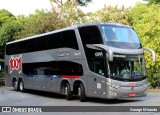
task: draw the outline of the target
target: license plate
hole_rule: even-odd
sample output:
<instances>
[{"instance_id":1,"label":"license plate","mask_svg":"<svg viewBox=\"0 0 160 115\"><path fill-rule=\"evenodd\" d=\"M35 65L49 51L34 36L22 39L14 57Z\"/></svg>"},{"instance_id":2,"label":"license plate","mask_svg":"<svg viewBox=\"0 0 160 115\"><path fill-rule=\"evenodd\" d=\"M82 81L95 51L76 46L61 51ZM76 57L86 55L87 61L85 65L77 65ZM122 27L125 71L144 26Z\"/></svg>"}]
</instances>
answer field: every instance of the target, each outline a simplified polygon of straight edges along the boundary
<instances>
[{"instance_id":1,"label":"license plate","mask_svg":"<svg viewBox=\"0 0 160 115\"><path fill-rule=\"evenodd\" d=\"M135 93L131 93L130 92L129 97L135 97L137 95Z\"/></svg>"}]
</instances>

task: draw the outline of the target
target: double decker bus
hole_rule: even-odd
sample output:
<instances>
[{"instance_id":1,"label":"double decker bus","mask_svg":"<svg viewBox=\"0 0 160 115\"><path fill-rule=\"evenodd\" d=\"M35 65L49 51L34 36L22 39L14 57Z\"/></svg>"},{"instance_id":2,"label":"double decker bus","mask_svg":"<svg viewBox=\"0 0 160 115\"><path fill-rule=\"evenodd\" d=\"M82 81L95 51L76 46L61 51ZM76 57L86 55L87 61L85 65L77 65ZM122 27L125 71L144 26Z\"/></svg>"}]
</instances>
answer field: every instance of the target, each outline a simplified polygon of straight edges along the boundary
<instances>
[{"instance_id":1,"label":"double decker bus","mask_svg":"<svg viewBox=\"0 0 160 115\"><path fill-rule=\"evenodd\" d=\"M75 96L79 96L80 101L86 101L86 97L93 97L111 99L131 97L141 97L147 95L147 83L145 67L144 50L149 50L152 54L153 61L155 61L155 52L151 49L142 47L141 43L139 38L135 32L131 27L124 25L119 24L103 23L90 23L88 24L82 24L58 30L34 36L10 42L6 44L5 67L5 71L6 85L14 87L14 90L20 91L22 92L26 89L38 90L51 92L58 93L66 95L66 100L71 100Z\"/></svg>"}]
</instances>

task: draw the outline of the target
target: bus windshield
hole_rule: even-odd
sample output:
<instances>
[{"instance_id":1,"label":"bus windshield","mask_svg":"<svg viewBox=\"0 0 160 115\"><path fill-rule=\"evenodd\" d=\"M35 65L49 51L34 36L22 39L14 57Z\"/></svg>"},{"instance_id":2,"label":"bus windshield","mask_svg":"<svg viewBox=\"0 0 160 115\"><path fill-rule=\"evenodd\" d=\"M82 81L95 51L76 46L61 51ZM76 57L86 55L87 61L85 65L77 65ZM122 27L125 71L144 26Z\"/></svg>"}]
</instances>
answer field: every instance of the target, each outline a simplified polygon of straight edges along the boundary
<instances>
[{"instance_id":1,"label":"bus windshield","mask_svg":"<svg viewBox=\"0 0 160 115\"><path fill-rule=\"evenodd\" d=\"M102 26L102 30L104 35L104 39L106 40L104 40L106 45L115 47L124 48L122 47L129 48L132 46L132 48L140 48L141 46L140 47L140 42L139 38L133 29L129 27L119 26Z\"/></svg>"},{"instance_id":2,"label":"bus windshield","mask_svg":"<svg viewBox=\"0 0 160 115\"><path fill-rule=\"evenodd\" d=\"M110 61L109 64L109 68L108 66L109 70L108 73L111 78L114 79L124 80L128 80L132 81L140 79L138 80L140 80L144 78L145 76L145 67L144 60L143 56L135 56L119 55L114 55L114 59L113 60L115 61Z\"/></svg>"}]
</instances>

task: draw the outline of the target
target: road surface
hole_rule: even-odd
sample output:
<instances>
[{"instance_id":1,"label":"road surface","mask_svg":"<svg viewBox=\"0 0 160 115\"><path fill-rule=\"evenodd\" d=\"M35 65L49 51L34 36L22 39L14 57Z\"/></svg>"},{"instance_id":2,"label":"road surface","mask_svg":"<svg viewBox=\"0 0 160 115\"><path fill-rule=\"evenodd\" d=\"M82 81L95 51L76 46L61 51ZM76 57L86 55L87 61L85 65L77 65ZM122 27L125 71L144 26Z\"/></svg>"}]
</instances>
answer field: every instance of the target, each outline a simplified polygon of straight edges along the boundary
<instances>
[{"instance_id":1,"label":"road surface","mask_svg":"<svg viewBox=\"0 0 160 115\"><path fill-rule=\"evenodd\" d=\"M18 92L13 90L13 88L9 87L0 87L0 106L44 106L53 106L58 107L56 106L61 106L65 109L66 106L73 107L73 108L77 106L86 106L86 108L89 107L93 106L98 107L94 109L96 109L108 106L112 109L115 109L115 112L117 106L122 108L128 106L135 106L133 107L142 106L158 106L160 109L160 92L148 92L148 94L146 97L134 98L128 98L112 100L102 99L93 98L89 98L88 97L87 102L80 102L78 98L79 97L76 97L72 100L71 101L67 101L65 98L65 96L57 94L46 92L36 91L32 90L28 90L24 93ZM160 114L160 112L150 111L152 112L138 112L135 110L133 111L132 107L129 113L131 115L136 113L137 114L143 115L148 114L156 115ZM77 112L76 115L82 115L86 114L93 115L98 115L102 114L107 115L108 112L103 112L105 111L99 112L87 112L83 111L81 112ZM110 112L110 114L115 115L113 114L127 115L127 113L123 112L118 112L120 113L114 112ZM63 115L65 113L63 112L53 112L52 114L61 114ZM66 112L65 115L67 114L70 115L74 114L75 115L75 112ZM2 115L6 115L11 114L9 113L2 113ZM33 113L31 114L38 115L42 115L39 113ZM52 113L47 112L44 114L50 114ZM11 113L13 114L11 115L18 114L16 113ZM27 114L28 113L24 113L22 114ZM93 111L92 108L91 111ZM21 114L22 113L18 113L19 114Z\"/></svg>"}]
</instances>

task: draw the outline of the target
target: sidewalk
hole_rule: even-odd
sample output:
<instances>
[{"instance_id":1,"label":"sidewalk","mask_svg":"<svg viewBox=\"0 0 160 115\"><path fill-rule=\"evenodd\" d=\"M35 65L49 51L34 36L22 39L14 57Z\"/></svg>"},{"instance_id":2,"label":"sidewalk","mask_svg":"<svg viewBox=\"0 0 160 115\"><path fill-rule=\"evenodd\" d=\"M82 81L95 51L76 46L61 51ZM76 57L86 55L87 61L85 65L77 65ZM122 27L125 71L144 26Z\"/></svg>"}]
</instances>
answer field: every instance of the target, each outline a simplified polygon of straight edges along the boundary
<instances>
[{"instance_id":1,"label":"sidewalk","mask_svg":"<svg viewBox=\"0 0 160 115\"><path fill-rule=\"evenodd\" d=\"M148 89L147 92L160 92L160 89Z\"/></svg>"}]
</instances>

